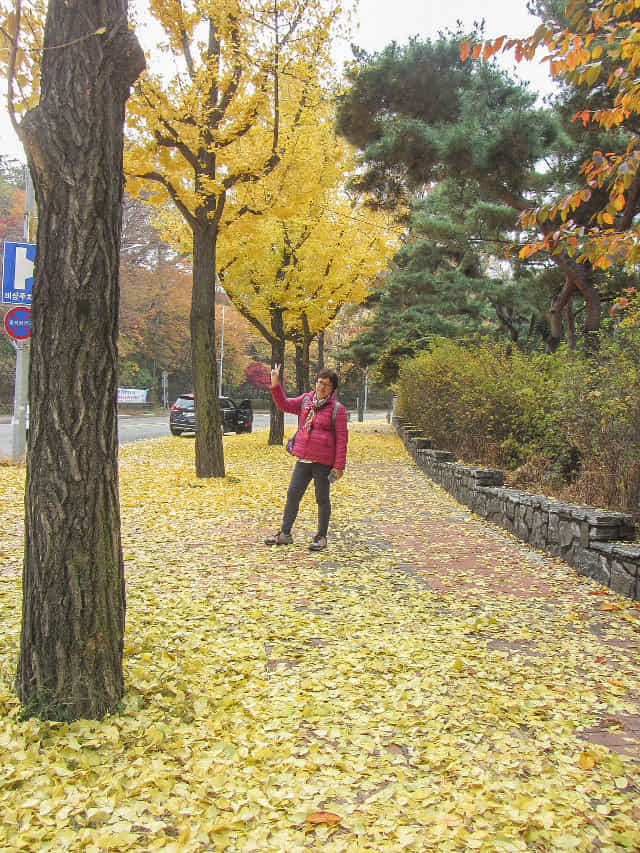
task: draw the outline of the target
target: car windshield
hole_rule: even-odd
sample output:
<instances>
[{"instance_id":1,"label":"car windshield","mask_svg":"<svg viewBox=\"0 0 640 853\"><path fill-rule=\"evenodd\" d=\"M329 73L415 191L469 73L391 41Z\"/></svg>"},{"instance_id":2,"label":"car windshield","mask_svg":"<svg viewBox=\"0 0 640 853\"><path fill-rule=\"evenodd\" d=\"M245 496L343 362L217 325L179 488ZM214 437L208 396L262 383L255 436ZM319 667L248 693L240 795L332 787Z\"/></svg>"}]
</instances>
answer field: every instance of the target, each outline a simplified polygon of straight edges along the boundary
<instances>
[{"instance_id":1,"label":"car windshield","mask_svg":"<svg viewBox=\"0 0 640 853\"><path fill-rule=\"evenodd\" d=\"M190 398L184 397L179 397L176 402L174 406L184 409L194 409L194 400Z\"/></svg>"}]
</instances>

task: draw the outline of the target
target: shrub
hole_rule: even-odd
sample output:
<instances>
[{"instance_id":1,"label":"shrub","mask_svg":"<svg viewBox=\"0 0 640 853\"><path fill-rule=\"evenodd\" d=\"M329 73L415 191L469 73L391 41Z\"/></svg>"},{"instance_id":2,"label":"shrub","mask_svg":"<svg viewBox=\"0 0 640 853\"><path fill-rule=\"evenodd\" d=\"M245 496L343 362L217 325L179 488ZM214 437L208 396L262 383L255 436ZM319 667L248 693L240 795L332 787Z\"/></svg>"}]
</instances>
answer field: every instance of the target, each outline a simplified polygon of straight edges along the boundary
<instances>
[{"instance_id":1,"label":"shrub","mask_svg":"<svg viewBox=\"0 0 640 853\"><path fill-rule=\"evenodd\" d=\"M542 490L570 499L637 513L640 509L640 369L636 339L627 337L618 341L602 341L599 356L593 360L563 348L551 356L531 355L489 342L467 347L446 339L434 342L429 350L404 363L400 369L398 407L399 415L419 427L440 448L450 450L463 460L512 469L525 465L530 481L533 473Z\"/></svg>"},{"instance_id":2,"label":"shrub","mask_svg":"<svg viewBox=\"0 0 640 853\"><path fill-rule=\"evenodd\" d=\"M518 465L541 441L548 429L548 420L552 408L545 379L549 364L542 357L528 358L516 350L487 343L468 348L449 340L439 340L427 351L404 363L400 371L398 408L402 416L419 426L441 448L450 450L463 458L511 467Z\"/></svg>"},{"instance_id":3,"label":"shrub","mask_svg":"<svg viewBox=\"0 0 640 853\"><path fill-rule=\"evenodd\" d=\"M640 368L637 352L625 345L603 342L598 359L591 361L579 356L567 358L558 372L558 384L555 393L563 430L569 442L577 448L581 457L581 476L573 489L574 494L585 502L637 511L640 506Z\"/></svg>"}]
</instances>

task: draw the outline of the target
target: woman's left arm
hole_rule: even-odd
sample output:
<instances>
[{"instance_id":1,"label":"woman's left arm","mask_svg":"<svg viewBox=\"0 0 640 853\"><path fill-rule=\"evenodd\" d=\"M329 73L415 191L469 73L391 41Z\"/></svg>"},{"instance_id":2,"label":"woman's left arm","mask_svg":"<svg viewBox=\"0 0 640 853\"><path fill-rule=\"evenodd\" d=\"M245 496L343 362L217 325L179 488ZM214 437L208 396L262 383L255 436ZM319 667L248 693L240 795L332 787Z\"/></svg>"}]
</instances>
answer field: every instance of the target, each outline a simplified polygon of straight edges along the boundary
<instances>
[{"instance_id":1,"label":"woman's left arm","mask_svg":"<svg viewBox=\"0 0 640 853\"><path fill-rule=\"evenodd\" d=\"M336 443L336 450L333 468L341 475L346 466L346 458L348 438L347 417L346 408L342 404L336 415L335 429Z\"/></svg>"}]
</instances>

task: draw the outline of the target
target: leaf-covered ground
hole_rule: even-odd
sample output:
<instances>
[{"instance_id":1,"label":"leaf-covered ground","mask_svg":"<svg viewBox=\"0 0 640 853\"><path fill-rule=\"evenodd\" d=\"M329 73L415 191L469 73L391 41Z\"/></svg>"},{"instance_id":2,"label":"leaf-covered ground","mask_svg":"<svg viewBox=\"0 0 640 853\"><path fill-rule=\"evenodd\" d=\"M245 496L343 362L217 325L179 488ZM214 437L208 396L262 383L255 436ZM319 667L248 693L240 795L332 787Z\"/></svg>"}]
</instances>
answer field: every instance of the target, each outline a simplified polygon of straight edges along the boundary
<instances>
[{"instance_id":1,"label":"leaf-covered ground","mask_svg":"<svg viewBox=\"0 0 640 853\"><path fill-rule=\"evenodd\" d=\"M315 502L306 496L292 547L271 549L261 544L265 534L277 529L291 464L282 448L267 448L265 433L225 438L228 479L201 482L193 476L193 441L169 438L127 445L121 452L121 501L127 581L126 692L121 711L105 720L55 724L21 719L11 688L19 638L23 471L0 468L4 516L0 539L0 761L0 850L141 851L479 851L640 851L640 611L635 604L606 591L476 519L416 470L388 426L381 423L352 426L347 476L333 489L334 520L328 550L312 555L305 546L315 530Z\"/></svg>"}]
</instances>

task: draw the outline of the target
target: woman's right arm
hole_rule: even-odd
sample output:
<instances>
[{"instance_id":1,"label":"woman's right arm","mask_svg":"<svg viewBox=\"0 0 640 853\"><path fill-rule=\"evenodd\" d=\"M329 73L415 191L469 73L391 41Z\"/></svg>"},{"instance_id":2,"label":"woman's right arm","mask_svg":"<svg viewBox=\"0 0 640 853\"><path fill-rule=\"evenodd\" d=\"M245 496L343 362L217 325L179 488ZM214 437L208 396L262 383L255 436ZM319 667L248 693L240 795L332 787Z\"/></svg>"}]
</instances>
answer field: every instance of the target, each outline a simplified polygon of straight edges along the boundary
<instances>
[{"instance_id":1,"label":"woman's right arm","mask_svg":"<svg viewBox=\"0 0 640 853\"><path fill-rule=\"evenodd\" d=\"M280 364L276 364L271 371L271 382L270 391L275 404L278 409L285 412L299 415L302 401L303 395L293 398L287 398L279 381Z\"/></svg>"}]
</instances>

